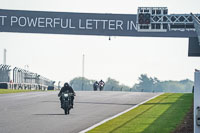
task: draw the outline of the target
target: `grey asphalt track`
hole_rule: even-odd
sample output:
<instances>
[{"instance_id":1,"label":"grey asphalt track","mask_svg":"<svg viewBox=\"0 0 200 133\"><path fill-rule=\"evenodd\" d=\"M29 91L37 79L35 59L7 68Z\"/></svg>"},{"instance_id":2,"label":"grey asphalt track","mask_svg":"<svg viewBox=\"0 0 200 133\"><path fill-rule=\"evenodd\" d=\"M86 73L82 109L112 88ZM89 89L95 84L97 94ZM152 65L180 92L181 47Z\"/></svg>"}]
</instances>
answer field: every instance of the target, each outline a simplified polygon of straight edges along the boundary
<instances>
[{"instance_id":1,"label":"grey asphalt track","mask_svg":"<svg viewBox=\"0 0 200 133\"><path fill-rule=\"evenodd\" d=\"M57 98L58 91L49 91L47 92L33 92L10 94L0 94L0 133L77 133L105 119L109 117L113 116L150 98L159 94L157 93L152 93L130 92L105 92L78 91L76 92L75 103L74 109L71 110L70 115L64 115L64 111L60 107L58 96Z\"/></svg>"}]
</instances>

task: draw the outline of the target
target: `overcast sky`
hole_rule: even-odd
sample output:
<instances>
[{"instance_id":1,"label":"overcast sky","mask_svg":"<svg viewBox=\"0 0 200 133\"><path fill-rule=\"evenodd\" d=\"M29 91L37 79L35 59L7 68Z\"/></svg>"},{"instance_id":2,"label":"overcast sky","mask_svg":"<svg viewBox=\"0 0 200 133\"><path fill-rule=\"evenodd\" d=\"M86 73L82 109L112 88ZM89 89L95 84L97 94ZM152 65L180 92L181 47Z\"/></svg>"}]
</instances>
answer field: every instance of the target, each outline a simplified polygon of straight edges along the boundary
<instances>
[{"instance_id":1,"label":"overcast sky","mask_svg":"<svg viewBox=\"0 0 200 133\"><path fill-rule=\"evenodd\" d=\"M0 64L3 64L3 49L7 48L7 64L16 67L24 68L28 64L30 71L40 74L50 79L57 81L69 81L75 77L82 76L82 56L85 55L85 77L89 79L99 80L101 79L105 80L109 77L113 78L119 81L120 83L131 86L138 82L138 77L142 74L146 74L153 77L156 77L161 80L179 80L188 78L193 80L195 68L200 69L200 59L195 57L188 57L188 39L176 38L154 38L132 37L112 37L109 41L109 37L101 36L89 36L41 34L8 33L7 33L0 33ZM0 9L32 10L37 11L81 12L94 13L109 13L132 14L137 14L137 7L146 6L150 7L155 6L168 7L169 14L176 13L200 13L199 0L122 0L70 0L0 0Z\"/></svg>"}]
</instances>

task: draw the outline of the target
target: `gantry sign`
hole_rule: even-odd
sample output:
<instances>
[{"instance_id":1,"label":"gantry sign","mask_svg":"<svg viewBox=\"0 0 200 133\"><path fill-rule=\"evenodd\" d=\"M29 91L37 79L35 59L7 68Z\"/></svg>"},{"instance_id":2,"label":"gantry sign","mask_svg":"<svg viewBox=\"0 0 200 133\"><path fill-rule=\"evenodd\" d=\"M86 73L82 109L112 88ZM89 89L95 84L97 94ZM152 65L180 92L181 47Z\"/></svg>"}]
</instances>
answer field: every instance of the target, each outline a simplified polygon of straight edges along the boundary
<instances>
[{"instance_id":1,"label":"gantry sign","mask_svg":"<svg viewBox=\"0 0 200 133\"><path fill-rule=\"evenodd\" d=\"M63 34L84 35L91 35L114 36L120 36L161 37L174 37L189 38L189 45L190 43L189 52L189 56L200 56L200 49L198 43L197 33L193 21L194 16L198 19L200 19L200 14L191 15L193 14L168 14L168 9L165 7L138 7L138 14L108 14L86 13L58 12L31 11L13 10L0 10L0 32L10 32L33 33ZM193 52L193 49L198 50Z\"/></svg>"}]
</instances>

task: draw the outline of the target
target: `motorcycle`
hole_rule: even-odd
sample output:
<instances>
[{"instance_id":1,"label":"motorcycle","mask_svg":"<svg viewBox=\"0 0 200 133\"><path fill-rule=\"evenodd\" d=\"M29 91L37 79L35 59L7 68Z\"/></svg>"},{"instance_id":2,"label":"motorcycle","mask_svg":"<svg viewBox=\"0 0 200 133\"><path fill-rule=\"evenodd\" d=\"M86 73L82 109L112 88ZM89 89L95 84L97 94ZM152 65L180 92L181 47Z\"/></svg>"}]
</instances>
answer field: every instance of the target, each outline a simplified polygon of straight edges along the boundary
<instances>
[{"instance_id":1,"label":"motorcycle","mask_svg":"<svg viewBox=\"0 0 200 133\"><path fill-rule=\"evenodd\" d=\"M61 95L61 100L62 100L61 104L61 108L65 109L64 110L65 115L69 114L70 112L71 107L72 109L72 96L74 96L74 94L72 93L68 93L64 92L66 93L63 92Z\"/></svg>"},{"instance_id":2,"label":"motorcycle","mask_svg":"<svg viewBox=\"0 0 200 133\"><path fill-rule=\"evenodd\" d=\"M99 86L98 82L97 84L96 82L93 86L94 91L97 91Z\"/></svg>"},{"instance_id":3,"label":"motorcycle","mask_svg":"<svg viewBox=\"0 0 200 133\"><path fill-rule=\"evenodd\" d=\"M100 81L99 86L100 91L102 91L104 87L105 84L102 82L101 83Z\"/></svg>"}]
</instances>

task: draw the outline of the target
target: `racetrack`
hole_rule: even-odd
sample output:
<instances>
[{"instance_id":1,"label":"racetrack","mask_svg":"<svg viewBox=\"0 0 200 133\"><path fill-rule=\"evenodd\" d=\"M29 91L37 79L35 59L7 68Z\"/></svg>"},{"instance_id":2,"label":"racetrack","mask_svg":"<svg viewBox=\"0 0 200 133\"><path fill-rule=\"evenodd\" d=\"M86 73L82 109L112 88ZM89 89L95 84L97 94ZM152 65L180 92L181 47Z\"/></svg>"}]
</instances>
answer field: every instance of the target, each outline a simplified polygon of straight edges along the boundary
<instances>
[{"instance_id":1,"label":"racetrack","mask_svg":"<svg viewBox=\"0 0 200 133\"><path fill-rule=\"evenodd\" d=\"M75 102L74 109L70 110L70 115L64 115L64 111L60 107L58 96L57 98L58 91L49 91L47 92L33 92L10 94L0 94L0 133L77 133L105 119L121 112L150 98L158 94L158 93L124 92L109 92L105 91L101 92L81 91L76 92Z\"/></svg>"}]
</instances>

